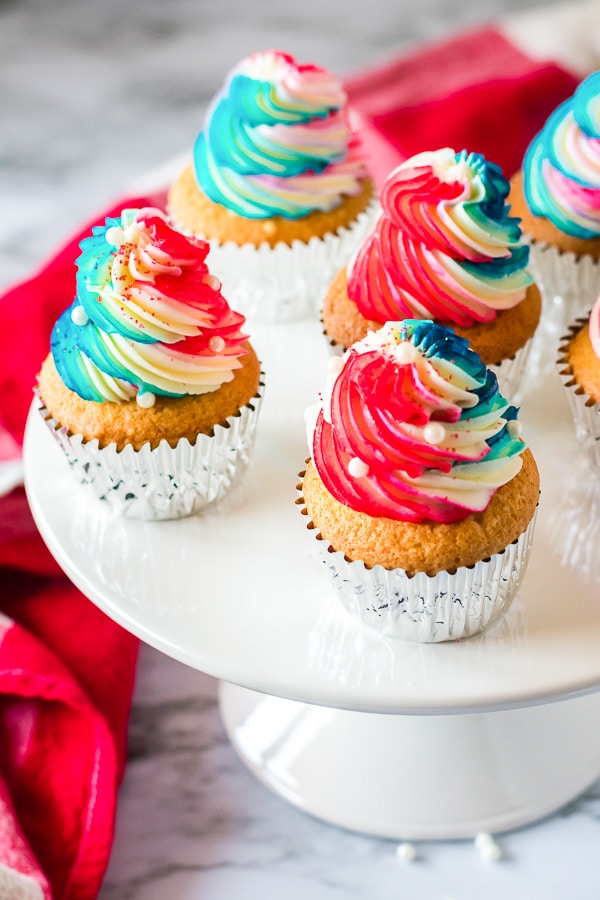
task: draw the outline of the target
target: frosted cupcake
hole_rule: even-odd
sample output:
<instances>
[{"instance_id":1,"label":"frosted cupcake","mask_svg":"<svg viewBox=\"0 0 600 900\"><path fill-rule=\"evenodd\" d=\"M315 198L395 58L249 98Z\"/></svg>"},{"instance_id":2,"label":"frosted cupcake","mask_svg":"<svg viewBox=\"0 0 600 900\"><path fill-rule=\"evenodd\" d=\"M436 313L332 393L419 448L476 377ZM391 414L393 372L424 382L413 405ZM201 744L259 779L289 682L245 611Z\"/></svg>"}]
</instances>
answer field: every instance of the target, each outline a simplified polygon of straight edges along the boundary
<instances>
[{"instance_id":1,"label":"frosted cupcake","mask_svg":"<svg viewBox=\"0 0 600 900\"><path fill-rule=\"evenodd\" d=\"M594 467L600 471L600 297L594 305L589 316L578 319L571 326L567 335L562 339L559 354L558 365L575 425L578 441Z\"/></svg>"},{"instance_id":2,"label":"frosted cupcake","mask_svg":"<svg viewBox=\"0 0 600 900\"><path fill-rule=\"evenodd\" d=\"M530 549L539 490L539 477L533 456L521 438L516 409L499 393L495 376L452 330L425 320L408 320L387 324L350 348L342 357L332 357L330 379L319 407L310 413L309 442L311 456L301 487L304 510L318 538L324 564L345 607L367 624L386 634L426 642L466 637L484 629L507 609L524 574Z\"/></svg>"},{"instance_id":3,"label":"frosted cupcake","mask_svg":"<svg viewBox=\"0 0 600 900\"><path fill-rule=\"evenodd\" d=\"M467 338L486 365L493 367L506 394L513 394L522 377L541 312L541 297L527 270L529 250L523 242L518 219L510 217L506 199L510 188L499 167L477 154L445 148L416 155L398 166L388 177L381 191L379 218L347 266L341 269L331 284L324 300L323 317L325 332L334 345L347 347L387 321L421 317L451 326L459 334Z\"/></svg>"},{"instance_id":4,"label":"frosted cupcake","mask_svg":"<svg viewBox=\"0 0 600 900\"><path fill-rule=\"evenodd\" d=\"M543 296L546 314L555 318L559 326L564 326L576 316L588 312L600 290L600 72L596 72L581 83L573 95L552 113L541 132L535 137L526 152L521 171L513 178L510 199L515 213L521 217L523 229L531 244L531 270Z\"/></svg>"},{"instance_id":5,"label":"frosted cupcake","mask_svg":"<svg viewBox=\"0 0 600 900\"><path fill-rule=\"evenodd\" d=\"M76 299L57 321L51 335L51 350L37 379L42 414L80 479L117 512L134 517L151 519L176 518L194 513L224 496L235 484L249 462L260 404L260 364L243 331L244 317L233 311L221 293L219 280L207 269L208 243L178 234L159 209L125 209L119 218L110 218L83 241L77 264Z\"/></svg>"},{"instance_id":6,"label":"frosted cupcake","mask_svg":"<svg viewBox=\"0 0 600 900\"><path fill-rule=\"evenodd\" d=\"M193 160L171 186L168 199L170 213L180 228L211 242L210 267L223 283L225 293L237 309L262 320L281 321L316 315L328 282L341 265L345 263L366 232L376 207L372 182L348 118L346 95L339 80L322 67L298 64L290 55L273 50L247 56L228 74L222 88L210 106L194 148Z\"/></svg>"}]
</instances>

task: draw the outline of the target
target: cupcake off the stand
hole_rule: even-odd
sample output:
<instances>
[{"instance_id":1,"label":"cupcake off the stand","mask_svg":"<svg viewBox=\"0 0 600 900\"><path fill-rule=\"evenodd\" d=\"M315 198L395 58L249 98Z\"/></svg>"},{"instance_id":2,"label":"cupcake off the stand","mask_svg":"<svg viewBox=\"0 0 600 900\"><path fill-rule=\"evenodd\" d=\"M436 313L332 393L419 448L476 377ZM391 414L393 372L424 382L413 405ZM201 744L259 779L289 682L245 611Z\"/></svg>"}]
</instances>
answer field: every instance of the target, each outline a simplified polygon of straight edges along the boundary
<instances>
[{"instance_id":1,"label":"cupcake off the stand","mask_svg":"<svg viewBox=\"0 0 600 900\"><path fill-rule=\"evenodd\" d=\"M530 267L542 294L545 312L564 327L578 315L587 314L600 291L600 70L583 80L572 96L555 110L527 149L521 169L511 180L510 202L516 214L521 217L523 230L530 242L531 252Z\"/></svg>"},{"instance_id":2,"label":"cupcake off the stand","mask_svg":"<svg viewBox=\"0 0 600 900\"><path fill-rule=\"evenodd\" d=\"M207 268L208 243L178 233L159 208L125 209L118 218L109 218L82 241L77 266L75 301L54 324L50 351L40 370L37 387L42 415L80 480L119 514L146 519L181 518L221 499L237 482L249 463L261 401L260 364L244 330L244 317L232 310L221 292L219 281Z\"/></svg>"},{"instance_id":3,"label":"cupcake off the stand","mask_svg":"<svg viewBox=\"0 0 600 900\"><path fill-rule=\"evenodd\" d=\"M331 357L329 380L318 405L307 413L310 456L297 501L307 517L332 584L346 608L365 623L388 635L424 642L434 642L471 636L491 624L508 608L525 572L531 546L539 493L539 476L535 460L521 437L517 410L499 392L496 378L465 340L450 329L424 319L389 323L352 346L343 356Z\"/></svg>"},{"instance_id":4,"label":"cupcake off the stand","mask_svg":"<svg viewBox=\"0 0 600 900\"><path fill-rule=\"evenodd\" d=\"M192 162L177 176L168 193L169 212L180 229L211 241L210 269L223 281L225 294L239 311L265 321L286 321L316 315L330 277L346 262L366 232L377 209L373 184L361 152L359 138L350 125L346 95L338 78L317 65L297 63L290 55L274 50L254 53L240 62L227 74L222 88L212 102L195 145Z\"/></svg>"},{"instance_id":5,"label":"cupcake off the stand","mask_svg":"<svg viewBox=\"0 0 600 900\"><path fill-rule=\"evenodd\" d=\"M379 218L349 263L338 272L325 296L322 316L325 332L334 346L349 346L386 322L407 318L425 318L447 325L467 339L486 364L494 368L504 392L512 396L520 382L527 363L541 311L541 297L527 269L529 250L523 241L518 219L511 216L506 200L510 188L499 167L478 154L443 148L413 156L391 172L381 190Z\"/></svg>"}]
</instances>

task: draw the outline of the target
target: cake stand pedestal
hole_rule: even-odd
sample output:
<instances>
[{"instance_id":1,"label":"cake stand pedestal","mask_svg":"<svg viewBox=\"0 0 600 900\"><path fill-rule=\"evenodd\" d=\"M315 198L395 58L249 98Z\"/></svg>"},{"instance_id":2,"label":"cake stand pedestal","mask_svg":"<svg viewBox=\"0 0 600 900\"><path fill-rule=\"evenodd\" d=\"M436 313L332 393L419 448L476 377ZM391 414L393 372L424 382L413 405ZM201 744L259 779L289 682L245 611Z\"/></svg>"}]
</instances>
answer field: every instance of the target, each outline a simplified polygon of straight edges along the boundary
<instances>
[{"instance_id":1,"label":"cake stand pedestal","mask_svg":"<svg viewBox=\"0 0 600 900\"><path fill-rule=\"evenodd\" d=\"M317 323L248 328L266 373L266 388L253 464L242 484L213 511L176 522L146 522L117 517L76 482L57 444L33 407L29 417L24 450L26 485L34 517L49 548L74 583L107 614L154 647L219 679L222 716L234 748L257 777L295 805L323 819L351 829L397 839L454 838L517 827L540 818L573 798L600 775L600 564L596 550L600 501L600 487L580 455L557 374L547 369L521 402L525 437L540 466L542 493L532 556L522 588L508 613L486 633L458 642L424 646L380 637L349 616L338 602L319 564L312 537L294 503L296 476L306 457L303 412L323 383L328 352Z\"/></svg>"},{"instance_id":2,"label":"cake stand pedestal","mask_svg":"<svg viewBox=\"0 0 600 900\"><path fill-rule=\"evenodd\" d=\"M326 821L357 831L401 840L467 838L482 832L494 833L521 826L546 816L576 796L600 775L600 698L598 694L529 708L453 715L391 715L339 710L267 696L222 682L220 694L222 718L233 746L256 777L294 805Z\"/></svg>"}]
</instances>

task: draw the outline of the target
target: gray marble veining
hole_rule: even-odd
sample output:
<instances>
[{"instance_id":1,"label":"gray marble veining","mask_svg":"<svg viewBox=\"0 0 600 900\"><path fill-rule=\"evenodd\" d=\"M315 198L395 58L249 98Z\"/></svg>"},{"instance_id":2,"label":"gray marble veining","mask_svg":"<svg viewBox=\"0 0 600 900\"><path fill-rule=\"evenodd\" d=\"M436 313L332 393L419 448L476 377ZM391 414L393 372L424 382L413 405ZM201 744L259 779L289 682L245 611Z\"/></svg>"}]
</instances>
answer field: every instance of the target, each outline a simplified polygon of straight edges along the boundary
<instances>
[{"instance_id":1,"label":"gray marble veining","mask_svg":"<svg viewBox=\"0 0 600 900\"><path fill-rule=\"evenodd\" d=\"M78 226L126 190L131 181L190 147L207 103L229 66L255 49L277 47L345 75L467 26L498 18L523 6L521 0L374 0L358 5L342 0L303 0L297 3L272 0L168 0L0 0L0 285L24 277ZM255 900L279 896L288 900L336 900L416 898L430 900L598 900L600 890L600 783L546 821L499 838L504 858L497 865L484 862L471 842L423 842L412 865L397 859L395 843L350 833L313 819L272 794L243 767L227 739L220 720L215 681L144 646L141 654L130 727L129 758L120 798L115 843L100 900ZM528 1L526 7L542 6L546 0Z\"/></svg>"}]
</instances>

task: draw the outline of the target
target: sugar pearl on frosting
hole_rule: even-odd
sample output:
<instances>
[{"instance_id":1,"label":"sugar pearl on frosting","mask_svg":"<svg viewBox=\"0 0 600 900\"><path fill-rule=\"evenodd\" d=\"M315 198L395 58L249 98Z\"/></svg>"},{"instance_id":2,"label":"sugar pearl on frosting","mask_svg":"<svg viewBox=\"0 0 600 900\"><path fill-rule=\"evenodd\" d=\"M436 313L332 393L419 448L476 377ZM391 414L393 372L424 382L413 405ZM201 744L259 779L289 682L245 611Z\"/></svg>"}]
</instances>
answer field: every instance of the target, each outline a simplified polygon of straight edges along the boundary
<instances>
[{"instance_id":1,"label":"sugar pearl on frosting","mask_svg":"<svg viewBox=\"0 0 600 900\"><path fill-rule=\"evenodd\" d=\"M509 420L507 424L507 430L510 436L516 438L520 437L522 433L522 423L517 420Z\"/></svg>"},{"instance_id":2,"label":"sugar pearl on frosting","mask_svg":"<svg viewBox=\"0 0 600 900\"><path fill-rule=\"evenodd\" d=\"M394 355L395 360L401 365L407 365L412 363L418 358L418 352L414 345L408 341L403 341L397 345Z\"/></svg>"},{"instance_id":3,"label":"sugar pearl on frosting","mask_svg":"<svg viewBox=\"0 0 600 900\"><path fill-rule=\"evenodd\" d=\"M354 478L363 478L368 474L369 468L366 463L357 457L353 457L348 464L348 473Z\"/></svg>"},{"instance_id":4,"label":"sugar pearl on frosting","mask_svg":"<svg viewBox=\"0 0 600 900\"><path fill-rule=\"evenodd\" d=\"M89 319L88 315L85 309L80 305L73 307L71 314L71 319L73 323L80 326L84 326L88 323Z\"/></svg>"},{"instance_id":5,"label":"sugar pearl on frosting","mask_svg":"<svg viewBox=\"0 0 600 900\"><path fill-rule=\"evenodd\" d=\"M442 443L446 435L445 428L441 422L430 422L423 428L423 435L424 439L428 444L435 445Z\"/></svg>"},{"instance_id":6,"label":"sugar pearl on frosting","mask_svg":"<svg viewBox=\"0 0 600 900\"><path fill-rule=\"evenodd\" d=\"M146 391L142 392L138 391L136 399L138 406L145 409L150 408L154 406L156 398L154 394L150 391Z\"/></svg>"},{"instance_id":7,"label":"sugar pearl on frosting","mask_svg":"<svg viewBox=\"0 0 600 900\"><path fill-rule=\"evenodd\" d=\"M208 346L211 351L215 353L221 352L226 346L225 341L221 336L214 336L209 339Z\"/></svg>"}]
</instances>

